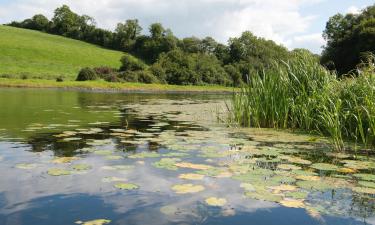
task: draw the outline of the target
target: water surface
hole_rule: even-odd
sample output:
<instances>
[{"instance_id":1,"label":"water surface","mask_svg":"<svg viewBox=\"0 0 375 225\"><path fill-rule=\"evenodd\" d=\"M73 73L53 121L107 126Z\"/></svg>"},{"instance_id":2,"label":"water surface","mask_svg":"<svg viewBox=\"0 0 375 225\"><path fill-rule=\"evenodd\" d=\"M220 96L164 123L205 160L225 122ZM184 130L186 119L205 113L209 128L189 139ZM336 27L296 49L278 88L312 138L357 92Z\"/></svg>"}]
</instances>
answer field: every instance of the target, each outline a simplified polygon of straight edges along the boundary
<instances>
[{"instance_id":1,"label":"water surface","mask_svg":"<svg viewBox=\"0 0 375 225\"><path fill-rule=\"evenodd\" d=\"M25 89L0 89L0 224L12 225L25 224L29 225L88 224L92 221L113 224L282 224L375 224L375 156L369 152L359 149L355 152L339 153L331 152L328 141L323 138L292 133L230 127L219 121L225 118L226 104L231 96L217 95L117 94L70 91Z\"/></svg>"}]
</instances>

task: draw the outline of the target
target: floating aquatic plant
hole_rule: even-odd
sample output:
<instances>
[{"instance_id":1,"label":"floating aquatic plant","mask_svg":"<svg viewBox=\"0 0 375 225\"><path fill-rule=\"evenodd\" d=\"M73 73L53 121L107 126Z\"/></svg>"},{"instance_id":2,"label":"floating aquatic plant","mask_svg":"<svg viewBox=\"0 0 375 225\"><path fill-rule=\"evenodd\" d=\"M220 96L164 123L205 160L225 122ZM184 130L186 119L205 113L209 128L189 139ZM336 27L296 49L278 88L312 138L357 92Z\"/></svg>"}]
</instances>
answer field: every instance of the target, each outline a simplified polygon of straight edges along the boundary
<instances>
[{"instance_id":1,"label":"floating aquatic plant","mask_svg":"<svg viewBox=\"0 0 375 225\"><path fill-rule=\"evenodd\" d=\"M212 206L216 206L220 207L225 205L227 202L228 201L224 198L208 197L210 198L206 198L205 201L208 205Z\"/></svg>"},{"instance_id":2,"label":"floating aquatic plant","mask_svg":"<svg viewBox=\"0 0 375 225\"><path fill-rule=\"evenodd\" d=\"M23 169L28 170L33 169L37 167L37 164L29 163L18 163L20 164L16 164L15 167L19 169Z\"/></svg>"},{"instance_id":3,"label":"floating aquatic plant","mask_svg":"<svg viewBox=\"0 0 375 225\"><path fill-rule=\"evenodd\" d=\"M70 163L71 162L80 159L77 157L58 157L54 159L53 158L52 163L62 164L66 163Z\"/></svg>"},{"instance_id":4,"label":"floating aquatic plant","mask_svg":"<svg viewBox=\"0 0 375 225\"><path fill-rule=\"evenodd\" d=\"M74 170L80 171L89 170L93 167L91 165L85 164L77 164L72 167Z\"/></svg>"},{"instance_id":5,"label":"floating aquatic plant","mask_svg":"<svg viewBox=\"0 0 375 225\"><path fill-rule=\"evenodd\" d=\"M184 168L188 168L200 170L207 170L211 168L212 168L212 166L201 164L196 164L185 162L182 162L174 164L178 167Z\"/></svg>"},{"instance_id":6,"label":"floating aquatic plant","mask_svg":"<svg viewBox=\"0 0 375 225\"><path fill-rule=\"evenodd\" d=\"M88 221L84 222L82 221L78 221L74 222L77 224L86 225L101 225L108 224L112 221L111 220L103 219L97 219L95 220Z\"/></svg>"},{"instance_id":7,"label":"floating aquatic plant","mask_svg":"<svg viewBox=\"0 0 375 225\"><path fill-rule=\"evenodd\" d=\"M114 187L122 190L130 190L139 189L139 186L135 184L131 183L118 183L114 185Z\"/></svg>"},{"instance_id":8,"label":"floating aquatic plant","mask_svg":"<svg viewBox=\"0 0 375 225\"><path fill-rule=\"evenodd\" d=\"M329 171L333 171L338 170L338 166L332 164L324 163L314 163L316 164L312 164L310 167L318 170Z\"/></svg>"},{"instance_id":9,"label":"floating aquatic plant","mask_svg":"<svg viewBox=\"0 0 375 225\"><path fill-rule=\"evenodd\" d=\"M188 174L180 174L179 177L180 179L195 180L202 180L204 177L204 175L191 173L186 173Z\"/></svg>"},{"instance_id":10,"label":"floating aquatic plant","mask_svg":"<svg viewBox=\"0 0 375 225\"><path fill-rule=\"evenodd\" d=\"M156 168L160 168L170 170L177 170L178 168L175 164L180 161L182 161L178 158L163 158L158 161L153 163L152 165L156 167Z\"/></svg>"},{"instance_id":11,"label":"floating aquatic plant","mask_svg":"<svg viewBox=\"0 0 375 225\"><path fill-rule=\"evenodd\" d=\"M200 185L188 184L178 184L173 186L172 185L172 189L175 193L180 194L194 193L202 191L205 189L204 186Z\"/></svg>"},{"instance_id":12,"label":"floating aquatic plant","mask_svg":"<svg viewBox=\"0 0 375 225\"><path fill-rule=\"evenodd\" d=\"M63 169L57 168L52 168L48 170L47 173L48 174L52 176L59 176L70 175L71 173L71 171Z\"/></svg>"}]
</instances>

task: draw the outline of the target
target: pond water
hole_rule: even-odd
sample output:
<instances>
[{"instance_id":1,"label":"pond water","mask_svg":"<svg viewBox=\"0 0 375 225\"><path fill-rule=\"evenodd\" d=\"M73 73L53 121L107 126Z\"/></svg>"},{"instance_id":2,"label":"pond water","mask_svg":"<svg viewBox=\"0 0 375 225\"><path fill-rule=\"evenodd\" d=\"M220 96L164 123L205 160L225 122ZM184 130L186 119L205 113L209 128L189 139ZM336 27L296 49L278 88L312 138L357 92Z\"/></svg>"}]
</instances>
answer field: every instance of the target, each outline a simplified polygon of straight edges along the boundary
<instances>
[{"instance_id":1,"label":"pond water","mask_svg":"<svg viewBox=\"0 0 375 225\"><path fill-rule=\"evenodd\" d=\"M79 224L91 225L112 224L272 224L282 225L301 224L375 224L375 156L370 152L358 150L354 152L340 153L331 152L327 140L319 137L268 130L235 128L219 121L225 120L226 103L230 102L230 96L216 95L177 95L96 93L73 91L18 89L0 89L0 224L54 225Z\"/></svg>"}]
</instances>

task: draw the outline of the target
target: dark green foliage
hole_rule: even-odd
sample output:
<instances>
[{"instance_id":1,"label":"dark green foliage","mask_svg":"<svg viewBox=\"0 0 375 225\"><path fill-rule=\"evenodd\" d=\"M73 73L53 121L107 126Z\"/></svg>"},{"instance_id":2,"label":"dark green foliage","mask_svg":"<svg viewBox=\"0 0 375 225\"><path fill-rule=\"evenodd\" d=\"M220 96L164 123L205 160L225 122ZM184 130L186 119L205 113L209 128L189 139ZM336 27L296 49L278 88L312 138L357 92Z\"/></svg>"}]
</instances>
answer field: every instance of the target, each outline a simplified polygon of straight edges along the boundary
<instances>
[{"instance_id":1,"label":"dark green foliage","mask_svg":"<svg viewBox=\"0 0 375 225\"><path fill-rule=\"evenodd\" d=\"M326 28L323 35L327 42L322 55L321 62L330 69L336 69L340 75L347 73L355 69L358 64L366 57L367 53L375 53L375 4L365 9L362 13L357 15L351 14L341 15L343 14L337 14L329 19L326 25Z\"/></svg>"},{"instance_id":2,"label":"dark green foliage","mask_svg":"<svg viewBox=\"0 0 375 225\"><path fill-rule=\"evenodd\" d=\"M63 82L64 81L64 77L62 76L60 76L56 78L56 82Z\"/></svg>"},{"instance_id":3,"label":"dark green foliage","mask_svg":"<svg viewBox=\"0 0 375 225\"><path fill-rule=\"evenodd\" d=\"M273 63L281 58L287 59L291 56L287 49L270 41L255 36L250 32L245 32L238 38L231 38L228 45L220 44L210 37L203 38L191 37L180 40L174 36L171 30L165 28L159 23L150 24L149 34L141 35L142 28L137 19L127 20L123 23L118 23L115 32L104 30L96 27L94 19L85 15L78 15L67 6L63 5L55 10L54 16L50 22L43 15L37 15L32 18L21 23L14 22L9 25L32 29L36 29L85 41L109 48L120 50L128 52L121 60L122 65L120 70L127 73L119 79L130 80L145 80L149 82L154 79L148 79L148 75L141 75L146 79L139 79L139 73L128 73L132 71L143 71L147 74L151 74L157 78L158 82L174 84L187 84L191 85L204 84L214 84L240 86L247 82L250 76L257 75L264 70L268 70ZM95 69L99 78L107 80L116 81L118 76L117 71L101 71ZM27 24L34 24L33 26Z\"/></svg>"},{"instance_id":4,"label":"dark green foliage","mask_svg":"<svg viewBox=\"0 0 375 225\"><path fill-rule=\"evenodd\" d=\"M174 50L162 55L157 62L156 65L158 68L158 74L166 80L170 84L182 84L186 85L209 84L215 84L228 85L232 84L232 81L224 69L221 65L220 61L213 55L209 55L200 53L187 53L181 50Z\"/></svg>"},{"instance_id":5,"label":"dark green foliage","mask_svg":"<svg viewBox=\"0 0 375 225\"><path fill-rule=\"evenodd\" d=\"M125 54L121 59L122 67L121 65L120 71L137 71L142 70L146 68L146 65L138 59L128 54Z\"/></svg>"},{"instance_id":6,"label":"dark green foliage","mask_svg":"<svg viewBox=\"0 0 375 225\"><path fill-rule=\"evenodd\" d=\"M158 79L150 72L146 70L142 70L144 71L128 71L122 72L117 76L122 80L128 82L133 82L152 83L158 83Z\"/></svg>"},{"instance_id":7,"label":"dark green foliage","mask_svg":"<svg viewBox=\"0 0 375 225\"><path fill-rule=\"evenodd\" d=\"M231 38L229 42L229 52L231 61L233 64L237 64L243 77L250 75L255 74L265 69L268 69L276 61L282 59L286 59L289 57L289 53L287 49L277 44L270 40L266 40L255 36L250 32L245 32L238 38Z\"/></svg>"},{"instance_id":8,"label":"dark green foliage","mask_svg":"<svg viewBox=\"0 0 375 225\"><path fill-rule=\"evenodd\" d=\"M88 68L84 68L82 69L81 69L76 79L76 81L83 81L96 80L98 77L94 69Z\"/></svg>"}]
</instances>

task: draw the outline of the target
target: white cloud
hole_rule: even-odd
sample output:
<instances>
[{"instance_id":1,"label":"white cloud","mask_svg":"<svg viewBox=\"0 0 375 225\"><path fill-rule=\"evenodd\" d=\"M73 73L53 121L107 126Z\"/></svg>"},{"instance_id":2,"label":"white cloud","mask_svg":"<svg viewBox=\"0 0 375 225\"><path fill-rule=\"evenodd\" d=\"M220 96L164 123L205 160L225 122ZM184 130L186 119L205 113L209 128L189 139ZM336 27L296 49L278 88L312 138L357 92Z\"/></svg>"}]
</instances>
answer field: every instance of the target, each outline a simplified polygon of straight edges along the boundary
<instances>
[{"instance_id":1,"label":"white cloud","mask_svg":"<svg viewBox=\"0 0 375 225\"><path fill-rule=\"evenodd\" d=\"M292 38L288 41L288 46L291 48L305 48L309 49L315 53L320 53L321 51L321 47L326 43L321 33L311 33L313 34L309 34L296 36Z\"/></svg>"},{"instance_id":2,"label":"white cloud","mask_svg":"<svg viewBox=\"0 0 375 225\"><path fill-rule=\"evenodd\" d=\"M113 30L117 22L123 21L129 18L138 18L143 26L147 31L147 26L153 22L161 22L167 27L171 28L177 36L182 37L194 35L199 37L212 36L222 42L226 42L229 37L238 36L245 30L250 30L256 35L271 39L288 47L293 47L299 42L294 40L295 37L306 33L315 18L314 15L302 15L300 12L301 7L316 4L323 0L205 0L110 0L82 0L78 1L74 0L18 0L5 3L0 3L0 23L5 23L14 20L20 20L31 16L37 13L42 13L51 17L55 8L64 4L70 5L73 10L81 14L87 14L93 16L96 20L99 26Z\"/></svg>"},{"instance_id":3,"label":"white cloud","mask_svg":"<svg viewBox=\"0 0 375 225\"><path fill-rule=\"evenodd\" d=\"M358 14L360 13L361 9L356 6L351 6L347 9L347 13Z\"/></svg>"}]
</instances>

